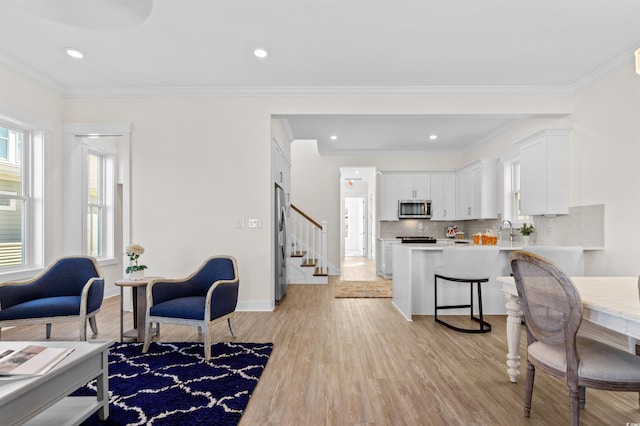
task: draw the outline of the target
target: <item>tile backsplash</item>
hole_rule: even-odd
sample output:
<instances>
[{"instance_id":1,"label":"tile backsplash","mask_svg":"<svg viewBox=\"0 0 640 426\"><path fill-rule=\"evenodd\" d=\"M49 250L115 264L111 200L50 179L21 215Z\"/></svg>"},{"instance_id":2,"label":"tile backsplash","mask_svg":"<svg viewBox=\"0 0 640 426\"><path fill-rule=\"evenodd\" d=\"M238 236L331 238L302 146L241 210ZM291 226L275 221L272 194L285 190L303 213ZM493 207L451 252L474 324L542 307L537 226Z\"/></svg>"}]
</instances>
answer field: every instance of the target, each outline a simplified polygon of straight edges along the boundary
<instances>
[{"instance_id":1,"label":"tile backsplash","mask_svg":"<svg viewBox=\"0 0 640 426\"><path fill-rule=\"evenodd\" d=\"M577 245L592 248L604 248L604 204L597 205L570 207L568 215L559 215L555 217L534 216L533 221L535 230L530 239L530 244L541 245ZM447 226L457 225L459 231L465 232L464 239L471 239L473 234L486 232L488 230L498 231L501 220L449 221L451 222L411 219L394 222L380 222L380 238L393 238L399 236L431 236L437 238L446 238ZM502 240L509 240L509 231L506 229L500 232ZM521 241L522 236L516 228L514 232L514 241Z\"/></svg>"}]
</instances>

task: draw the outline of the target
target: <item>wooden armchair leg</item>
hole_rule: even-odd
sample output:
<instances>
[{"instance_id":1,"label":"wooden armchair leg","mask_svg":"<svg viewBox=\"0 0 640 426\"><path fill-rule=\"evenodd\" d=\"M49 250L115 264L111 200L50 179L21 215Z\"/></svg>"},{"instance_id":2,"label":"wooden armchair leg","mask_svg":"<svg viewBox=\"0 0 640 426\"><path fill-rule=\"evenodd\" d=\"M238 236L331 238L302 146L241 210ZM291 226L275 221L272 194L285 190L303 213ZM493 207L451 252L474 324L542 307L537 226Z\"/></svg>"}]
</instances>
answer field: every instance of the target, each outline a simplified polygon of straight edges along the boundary
<instances>
[{"instance_id":1,"label":"wooden armchair leg","mask_svg":"<svg viewBox=\"0 0 640 426\"><path fill-rule=\"evenodd\" d=\"M98 331L97 324L95 316L89 318L89 324L93 334L98 334Z\"/></svg>"},{"instance_id":2,"label":"wooden armchair leg","mask_svg":"<svg viewBox=\"0 0 640 426\"><path fill-rule=\"evenodd\" d=\"M150 322L144 325L146 327L144 335L144 342L142 350L142 353L147 353L148 350L150 345L152 333L153 331L153 324Z\"/></svg>"},{"instance_id":3,"label":"wooden armchair leg","mask_svg":"<svg viewBox=\"0 0 640 426\"><path fill-rule=\"evenodd\" d=\"M211 335L210 326L208 323L206 326L205 324L204 335L204 356L206 361L209 361L211 357Z\"/></svg>"},{"instance_id":4,"label":"wooden armchair leg","mask_svg":"<svg viewBox=\"0 0 640 426\"><path fill-rule=\"evenodd\" d=\"M46 339L50 339L51 333L52 324L50 323L46 323Z\"/></svg>"},{"instance_id":5,"label":"wooden armchair leg","mask_svg":"<svg viewBox=\"0 0 640 426\"><path fill-rule=\"evenodd\" d=\"M232 318L228 318L228 324L230 332L233 338L235 338L236 337L233 326L232 322Z\"/></svg>"}]
</instances>

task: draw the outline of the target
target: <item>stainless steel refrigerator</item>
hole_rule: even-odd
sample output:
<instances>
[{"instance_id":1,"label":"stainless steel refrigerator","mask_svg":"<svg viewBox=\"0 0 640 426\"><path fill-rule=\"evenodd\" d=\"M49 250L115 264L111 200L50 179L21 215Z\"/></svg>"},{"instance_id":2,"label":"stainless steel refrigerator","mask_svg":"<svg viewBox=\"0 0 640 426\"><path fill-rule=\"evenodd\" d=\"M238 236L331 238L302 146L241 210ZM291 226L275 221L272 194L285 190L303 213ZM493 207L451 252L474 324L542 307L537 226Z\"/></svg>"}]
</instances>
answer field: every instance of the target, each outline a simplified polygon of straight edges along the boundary
<instances>
[{"instance_id":1,"label":"stainless steel refrigerator","mask_svg":"<svg viewBox=\"0 0 640 426\"><path fill-rule=\"evenodd\" d=\"M286 194L284 190L276 184L275 187L275 210L274 214L275 222L274 226L275 256L274 255L275 263L275 301L277 305L282 299L285 296L288 282L287 267L287 262L289 250L288 243L287 213Z\"/></svg>"}]
</instances>

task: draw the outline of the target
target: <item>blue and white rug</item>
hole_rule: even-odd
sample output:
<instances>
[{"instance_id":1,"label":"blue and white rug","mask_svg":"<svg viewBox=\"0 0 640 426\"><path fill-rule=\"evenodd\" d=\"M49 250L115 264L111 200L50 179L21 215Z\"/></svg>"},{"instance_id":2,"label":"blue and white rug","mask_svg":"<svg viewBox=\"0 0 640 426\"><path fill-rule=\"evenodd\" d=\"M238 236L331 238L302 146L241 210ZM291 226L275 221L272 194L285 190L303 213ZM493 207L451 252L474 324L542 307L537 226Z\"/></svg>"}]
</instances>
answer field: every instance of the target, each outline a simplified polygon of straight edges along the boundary
<instances>
[{"instance_id":1,"label":"blue and white rug","mask_svg":"<svg viewBox=\"0 0 640 426\"><path fill-rule=\"evenodd\" d=\"M238 424L251 395L267 363L273 347L273 343L217 343L212 345L212 353L210 362L204 362L202 343L171 343L153 342L147 354L141 354L142 343L116 343L109 349L109 418L101 422L96 413L82 425L233 425ZM94 381L72 394L76 396L95 395L96 387Z\"/></svg>"}]
</instances>

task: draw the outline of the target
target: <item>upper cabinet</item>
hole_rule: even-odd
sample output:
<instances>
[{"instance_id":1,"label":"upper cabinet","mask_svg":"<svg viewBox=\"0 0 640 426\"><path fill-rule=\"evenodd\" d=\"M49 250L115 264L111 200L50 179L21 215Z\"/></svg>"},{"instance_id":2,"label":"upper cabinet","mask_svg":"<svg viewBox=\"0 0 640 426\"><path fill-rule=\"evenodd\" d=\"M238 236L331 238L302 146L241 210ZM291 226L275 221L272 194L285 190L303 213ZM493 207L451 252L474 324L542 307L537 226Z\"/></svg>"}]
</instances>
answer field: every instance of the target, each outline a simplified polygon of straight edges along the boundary
<instances>
[{"instance_id":1,"label":"upper cabinet","mask_svg":"<svg viewBox=\"0 0 640 426\"><path fill-rule=\"evenodd\" d=\"M569 202L569 139L570 129L550 129L538 132L518 142L520 150L520 209L523 215L547 215L568 214Z\"/></svg>"},{"instance_id":2,"label":"upper cabinet","mask_svg":"<svg viewBox=\"0 0 640 426\"><path fill-rule=\"evenodd\" d=\"M427 174L414 174L410 175L399 175L399 200L431 200L431 187L430 176Z\"/></svg>"},{"instance_id":3,"label":"upper cabinet","mask_svg":"<svg viewBox=\"0 0 640 426\"><path fill-rule=\"evenodd\" d=\"M432 220L454 220L456 213L455 209L456 203L455 173L445 173L441 174L431 174L431 182Z\"/></svg>"},{"instance_id":4,"label":"upper cabinet","mask_svg":"<svg viewBox=\"0 0 640 426\"><path fill-rule=\"evenodd\" d=\"M398 221L398 200L431 200L431 184L430 175L426 173L383 173L380 174L379 187L379 220L384 221Z\"/></svg>"},{"instance_id":5,"label":"upper cabinet","mask_svg":"<svg viewBox=\"0 0 640 426\"><path fill-rule=\"evenodd\" d=\"M379 182L379 204L378 219L381 221L398 221L399 180L399 176L382 173L381 172Z\"/></svg>"},{"instance_id":6,"label":"upper cabinet","mask_svg":"<svg viewBox=\"0 0 640 426\"><path fill-rule=\"evenodd\" d=\"M456 219L460 220L477 219L494 219L498 217L497 212L497 159L481 159L457 171L456 176Z\"/></svg>"}]
</instances>

